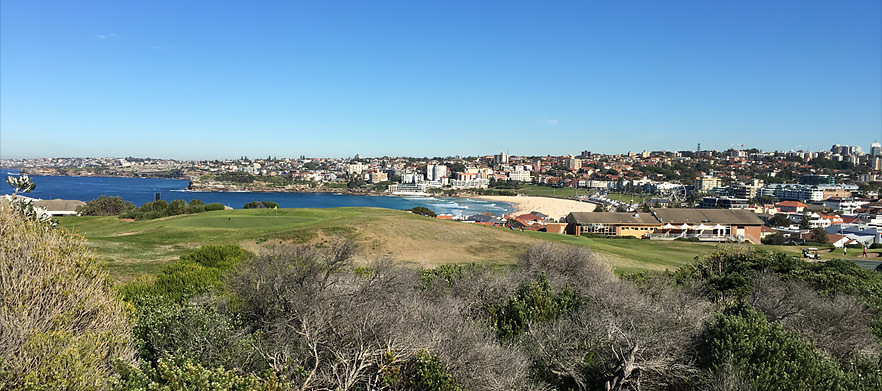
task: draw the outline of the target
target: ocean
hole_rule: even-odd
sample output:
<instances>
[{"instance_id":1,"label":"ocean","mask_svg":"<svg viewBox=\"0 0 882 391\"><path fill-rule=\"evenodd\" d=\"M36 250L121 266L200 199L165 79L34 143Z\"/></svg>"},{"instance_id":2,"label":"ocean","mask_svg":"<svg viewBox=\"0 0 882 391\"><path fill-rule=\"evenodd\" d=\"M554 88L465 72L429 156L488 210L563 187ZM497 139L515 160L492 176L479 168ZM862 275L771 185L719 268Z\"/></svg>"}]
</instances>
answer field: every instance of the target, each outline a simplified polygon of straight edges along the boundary
<instances>
[{"instance_id":1,"label":"ocean","mask_svg":"<svg viewBox=\"0 0 882 391\"><path fill-rule=\"evenodd\" d=\"M254 201L270 201L278 203L281 208L375 207L402 210L420 206L426 207L439 214L447 214L455 216L466 216L486 212L501 215L513 211L511 204L486 200L450 197L386 196L378 195L352 195L337 193L244 192L209 192L185 190L188 185L187 180L140 178L46 176L30 176L36 185L35 190L25 195L33 198L46 199L73 199L87 202L103 195L120 197L139 206L146 202L154 200L154 193L160 193L161 199L168 201L182 199L188 202L193 199L199 199L206 203L220 203L239 210L247 203ZM18 170L0 170L3 182L0 186L0 194L10 194L14 190L4 181L8 175L18 175Z\"/></svg>"}]
</instances>

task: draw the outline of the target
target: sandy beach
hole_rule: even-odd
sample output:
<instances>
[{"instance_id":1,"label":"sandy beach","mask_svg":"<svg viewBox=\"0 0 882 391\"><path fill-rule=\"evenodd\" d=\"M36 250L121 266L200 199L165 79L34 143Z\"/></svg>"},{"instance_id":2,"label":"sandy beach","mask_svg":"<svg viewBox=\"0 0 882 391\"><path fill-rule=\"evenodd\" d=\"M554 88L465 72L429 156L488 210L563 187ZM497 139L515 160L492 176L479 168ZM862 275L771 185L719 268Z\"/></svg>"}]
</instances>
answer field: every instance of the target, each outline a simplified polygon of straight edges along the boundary
<instances>
[{"instance_id":1,"label":"sandy beach","mask_svg":"<svg viewBox=\"0 0 882 391\"><path fill-rule=\"evenodd\" d=\"M517 215L533 211L537 211L545 214L552 218L557 219L564 217L571 212L592 212L596 209L596 204L587 202L582 202L574 200L545 197L517 196L477 196L476 198L497 201L511 203L516 211L512 214Z\"/></svg>"}]
</instances>

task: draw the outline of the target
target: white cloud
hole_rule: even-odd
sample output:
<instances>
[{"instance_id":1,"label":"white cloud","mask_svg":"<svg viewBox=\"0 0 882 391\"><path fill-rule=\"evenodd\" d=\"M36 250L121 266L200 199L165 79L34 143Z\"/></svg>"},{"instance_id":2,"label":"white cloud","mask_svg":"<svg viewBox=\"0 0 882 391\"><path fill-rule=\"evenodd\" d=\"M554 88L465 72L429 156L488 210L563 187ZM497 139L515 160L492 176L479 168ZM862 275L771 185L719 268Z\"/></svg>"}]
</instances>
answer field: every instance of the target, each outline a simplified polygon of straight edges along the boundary
<instances>
[{"instance_id":1,"label":"white cloud","mask_svg":"<svg viewBox=\"0 0 882 391\"><path fill-rule=\"evenodd\" d=\"M116 34L111 33L107 33L105 34L97 34L96 33L95 38L104 39L112 38L116 37Z\"/></svg>"},{"instance_id":2,"label":"white cloud","mask_svg":"<svg viewBox=\"0 0 882 391\"><path fill-rule=\"evenodd\" d=\"M547 120L548 124L550 124L552 126L556 126L558 124L559 120L555 119L550 119L552 120Z\"/></svg>"}]
</instances>

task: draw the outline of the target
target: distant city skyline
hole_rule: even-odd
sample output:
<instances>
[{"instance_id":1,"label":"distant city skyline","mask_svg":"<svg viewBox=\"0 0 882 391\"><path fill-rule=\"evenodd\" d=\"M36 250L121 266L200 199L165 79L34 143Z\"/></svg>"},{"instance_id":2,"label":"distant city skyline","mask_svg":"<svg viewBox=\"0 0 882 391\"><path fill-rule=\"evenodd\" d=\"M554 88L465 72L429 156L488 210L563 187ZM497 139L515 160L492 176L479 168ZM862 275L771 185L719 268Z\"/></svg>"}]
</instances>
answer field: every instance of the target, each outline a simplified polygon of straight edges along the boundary
<instances>
[{"instance_id":1,"label":"distant city skyline","mask_svg":"<svg viewBox=\"0 0 882 391\"><path fill-rule=\"evenodd\" d=\"M250 160L281 159L298 159L302 157L308 159L324 158L333 159L352 159L356 160L369 159L377 159L385 157L396 158L413 158L417 159L450 158L457 159L487 157L493 156L498 158L500 153L510 156L520 157L543 156L564 157L569 155L578 158L584 158L581 153L589 152L593 155L605 155L605 156L634 154L639 155L643 152L666 152L673 153L677 152L698 151L699 143L690 148L678 149L660 149L646 148L638 150L633 150L613 152L602 152L585 149L563 153L557 153L509 154L505 151L490 152L475 154L450 153L431 155L413 155L401 154L369 155L358 153L350 155L335 155L331 156L310 154L285 155L261 154L240 154L233 156L200 159L194 158L183 158L155 155L122 155L66 156L35 156L13 157L0 157L1 160L57 159L124 159L128 158L139 159L174 160L185 161L238 160L245 158ZM755 149L765 153L810 152L814 153L823 152L846 155L852 155L843 148L839 151L834 150L836 146L855 148L861 154L873 156L882 155L882 147L879 142L873 141L865 145L836 143L827 148L813 149L800 148L794 149L774 149L770 150L759 148ZM731 145L725 148L714 148L701 146L700 151L716 151L722 153L730 149L739 150L749 150L756 148L745 144L744 146L738 145Z\"/></svg>"},{"instance_id":2,"label":"distant city skyline","mask_svg":"<svg viewBox=\"0 0 882 391\"><path fill-rule=\"evenodd\" d=\"M589 151L608 154L658 150L726 149L742 145L767 151L828 150L833 144L858 145L866 152L873 141L882 141L882 3L875 1L832 2L804 1L710 3L695 1L653 3L517 2L319 2L213 3L160 1L141 3L84 0L76 2L54 1L2 2L0 10L0 158L132 156L190 160L277 156L351 157L358 153L364 156L481 156L505 151L513 155L563 155Z\"/></svg>"}]
</instances>

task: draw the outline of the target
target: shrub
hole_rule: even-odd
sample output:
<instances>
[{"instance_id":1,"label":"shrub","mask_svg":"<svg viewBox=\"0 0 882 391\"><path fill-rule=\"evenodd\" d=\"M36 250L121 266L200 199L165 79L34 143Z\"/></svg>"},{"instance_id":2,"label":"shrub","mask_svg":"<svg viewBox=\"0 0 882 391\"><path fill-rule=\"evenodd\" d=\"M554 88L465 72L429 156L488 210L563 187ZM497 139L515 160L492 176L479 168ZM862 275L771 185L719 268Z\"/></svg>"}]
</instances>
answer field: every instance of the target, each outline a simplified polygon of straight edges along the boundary
<instances>
[{"instance_id":1,"label":"shrub","mask_svg":"<svg viewBox=\"0 0 882 391\"><path fill-rule=\"evenodd\" d=\"M235 370L218 367L210 368L188 357L173 356L160 358L154 366L145 363L139 367L131 365L119 365L117 369L121 375L121 379L114 387L114 391L137 391L158 390L162 391L181 390L243 391L272 391L289 389L284 384L271 375L264 379L252 374L242 374Z\"/></svg>"},{"instance_id":2,"label":"shrub","mask_svg":"<svg viewBox=\"0 0 882 391\"><path fill-rule=\"evenodd\" d=\"M129 347L130 325L127 319L125 305L115 297L109 277L79 236L51 228L47 224L27 219L15 212L8 203L0 202L0 272L0 285L3 293L0 297L0 359L3 369L3 386L14 389L34 387L44 389L107 389L112 378L112 361L119 359L127 363L133 358Z\"/></svg>"},{"instance_id":3,"label":"shrub","mask_svg":"<svg viewBox=\"0 0 882 391\"><path fill-rule=\"evenodd\" d=\"M251 209L268 208L272 209L273 208L278 208L278 204L276 202L266 201L253 201L244 205L244 209Z\"/></svg>"},{"instance_id":4,"label":"shrub","mask_svg":"<svg viewBox=\"0 0 882 391\"><path fill-rule=\"evenodd\" d=\"M497 334L500 339L508 339L518 336L527 330L529 322L545 322L550 321L570 312L581 304L581 298L566 285L560 292L554 293L547 277L543 272L535 283L520 286L515 294L508 298L506 302L489 306L490 326Z\"/></svg>"},{"instance_id":5,"label":"shrub","mask_svg":"<svg viewBox=\"0 0 882 391\"><path fill-rule=\"evenodd\" d=\"M437 214L433 211L425 207L418 206L411 209L410 210L412 213L425 216L432 217L437 217Z\"/></svg>"},{"instance_id":6,"label":"shrub","mask_svg":"<svg viewBox=\"0 0 882 391\"><path fill-rule=\"evenodd\" d=\"M192 199L194 200L191 200L187 208L188 209L188 213L199 213L205 211L205 205L202 200L196 199Z\"/></svg>"},{"instance_id":7,"label":"shrub","mask_svg":"<svg viewBox=\"0 0 882 391\"><path fill-rule=\"evenodd\" d=\"M420 350L413 358L401 364L395 362L394 352L388 352L384 355L384 359L391 361L383 367L383 381L386 385L398 388L417 391L461 391L462 389L438 357L431 354L425 350Z\"/></svg>"},{"instance_id":8,"label":"shrub","mask_svg":"<svg viewBox=\"0 0 882 391\"><path fill-rule=\"evenodd\" d=\"M210 267L227 269L235 265L249 256L251 254L237 245L207 245L181 257L181 261L192 261L206 267Z\"/></svg>"},{"instance_id":9,"label":"shrub","mask_svg":"<svg viewBox=\"0 0 882 391\"><path fill-rule=\"evenodd\" d=\"M784 245L786 241L784 237L781 233L777 233L767 236L761 240L763 245Z\"/></svg>"},{"instance_id":10,"label":"shrub","mask_svg":"<svg viewBox=\"0 0 882 391\"><path fill-rule=\"evenodd\" d=\"M81 215L86 216L113 216L134 210L136 206L132 203L126 201L120 197L110 197L103 195L98 198L87 202L86 205L77 208L77 212Z\"/></svg>"},{"instance_id":11,"label":"shrub","mask_svg":"<svg viewBox=\"0 0 882 391\"><path fill-rule=\"evenodd\" d=\"M716 369L721 369L727 361L732 363L736 369L743 371L757 389L782 390L805 390L812 389L839 390L852 389L846 385L846 376L835 361L830 359L801 339L797 334L785 331L777 324L768 322L762 314L748 307L736 311L732 314L720 315L708 325L703 337L705 345L704 359L706 365Z\"/></svg>"},{"instance_id":12,"label":"shrub","mask_svg":"<svg viewBox=\"0 0 882 391\"><path fill-rule=\"evenodd\" d=\"M225 206L223 204L219 203L209 203L211 204L206 204L204 207L205 211L210 211L225 210Z\"/></svg>"},{"instance_id":13,"label":"shrub","mask_svg":"<svg viewBox=\"0 0 882 391\"><path fill-rule=\"evenodd\" d=\"M220 291L223 285L221 277L226 272L251 254L235 245L207 245L189 254L182 256L180 261L165 266L152 282L134 281L120 287L120 291L125 299L139 304L153 296L159 296L167 300L180 303L191 297L205 293Z\"/></svg>"},{"instance_id":14,"label":"shrub","mask_svg":"<svg viewBox=\"0 0 882 391\"><path fill-rule=\"evenodd\" d=\"M168 205L167 210L167 214L170 216L179 215L187 213L188 208L187 203L183 200L174 200Z\"/></svg>"}]
</instances>

